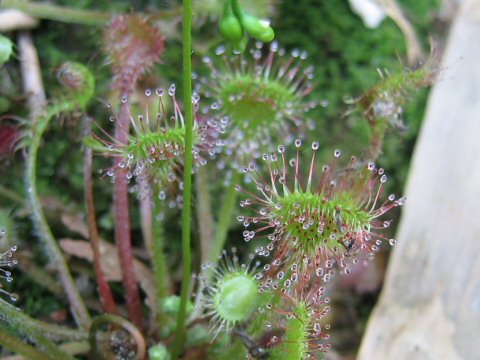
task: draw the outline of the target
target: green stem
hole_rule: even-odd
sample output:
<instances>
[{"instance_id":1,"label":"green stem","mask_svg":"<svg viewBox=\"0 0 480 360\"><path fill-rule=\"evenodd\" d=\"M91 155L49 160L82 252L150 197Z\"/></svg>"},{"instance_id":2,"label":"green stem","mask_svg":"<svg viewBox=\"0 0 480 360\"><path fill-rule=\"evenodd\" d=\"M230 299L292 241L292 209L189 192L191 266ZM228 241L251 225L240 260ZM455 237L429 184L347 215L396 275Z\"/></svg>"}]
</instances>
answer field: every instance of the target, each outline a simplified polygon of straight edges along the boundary
<instances>
[{"instance_id":1,"label":"green stem","mask_svg":"<svg viewBox=\"0 0 480 360\"><path fill-rule=\"evenodd\" d=\"M222 206L219 213L219 217L214 238L213 239L213 243L210 242L213 236L206 238L206 240L202 239L202 262L210 261L213 264L217 264L219 260L219 256L225 245L229 227L235 207L237 196L237 192L235 189L235 185L241 180L241 173L234 170L231 181L228 187L227 192L222 202ZM202 310L202 305L204 302L204 296L202 292L199 292L195 301L195 309L192 318L200 317ZM202 215L203 210L200 205L199 205L199 225L204 226L203 213ZM203 253L205 247L203 241L207 242L208 250ZM213 272L208 272L206 276L213 276ZM205 191L205 189L199 189L199 192ZM199 197L199 204L200 204L200 195ZM198 177L201 174L197 174ZM205 184L201 186L207 186Z\"/></svg>"},{"instance_id":2,"label":"green stem","mask_svg":"<svg viewBox=\"0 0 480 360\"><path fill-rule=\"evenodd\" d=\"M24 199L20 196L14 192L0 185L0 194L1 196L10 200L20 205L24 205Z\"/></svg>"},{"instance_id":3,"label":"green stem","mask_svg":"<svg viewBox=\"0 0 480 360\"><path fill-rule=\"evenodd\" d=\"M59 344L59 348L72 355L78 355L85 354L89 352L90 348L88 341L84 341L80 342L74 342ZM27 355L26 357L19 355L12 355L10 356L6 356L1 358L1 360L27 360L36 359L38 358L33 358ZM48 359L52 359L49 356Z\"/></svg>"},{"instance_id":4,"label":"green stem","mask_svg":"<svg viewBox=\"0 0 480 360\"><path fill-rule=\"evenodd\" d=\"M225 245L227 238L228 229L231 222L232 216L235 209L236 201L238 192L235 189L235 185L240 181L241 177L241 173L234 169L232 176L231 182L228 187L227 192L223 200L223 204L220 211L218 223L213 245L210 252L208 260L214 263L218 263L218 257L223 249Z\"/></svg>"},{"instance_id":5,"label":"green stem","mask_svg":"<svg viewBox=\"0 0 480 360\"><path fill-rule=\"evenodd\" d=\"M38 1L12 0L3 0L0 4L0 9L17 9L31 16L39 18L67 23L72 23L84 25L102 26L109 22L116 13L110 13L97 11L77 9L54 5L47 3ZM135 13L141 16L148 16L155 20L172 21L179 17L182 11L180 6L168 10L164 10L160 13Z\"/></svg>"},{"instance_id":6,"label":"green stem","mask_svg":"<svg viewBox=\"0 0 480 360\"><path fill-rule=\"evenodd\" d=\"M368 150L368 160L376 161L381 154L382 153L383 143L388 126L387 120L382 118L374 118L370 123L371 129L371 133L370 146Z\"/></svg>"},{"instance_id":7,"label":"green stem","mask_svg":"<svg viewBox=\"0 0 480 360\"><path fill-rule=\"evenodd\" d=\"M199 226L202 264L206 262L211 251L212 244L212 240L214 237L214 224L213 220L211 200L207 167L204 166L198 169L195 179L197 206L197 219Z\"/></svg>"},{"instance_id":8,"label":"green stem","mask_svg":"<svg viewBox=\"0 0 480 360\"><path fill-rule=\"evenodd\" d=\"M169 278L169 273L164 249L165 241L165 231L163 221L158 220L164 211L163 202L157 195L159 192L158 185L153 182L147 183L147 180L141 180L146 182L141 185L147 187L145 194L140 201L141 211L142 231L148 253L153 267L155 283L155 306L152 316L156 319L154 326L159 329L159 335L161 339L165 335L162 331L168 320L162 312L162 305L163 301L169 294L170 285Z\"/></svg>"},{"instance_id":9,"label":"green stem","mask_svg":"<svg viewBox=\"0 0 480 360\"><path fill-rule=\"evenodd\" d=\"M97 332L99 332L102 325L109 324L113 324L121 327L127 331L135 341L137 353L135 359L145 359L146 346L144 338L140 332L133 324L126 320L121 317L111 314L104 314L97 317L92 321L92 325L90 329L90 333L89 338L90 348L92 355L94 359L105 359L105 357L98 347L97 336Z\"/></svg>"},{"instance_id":10,"label":"green stem","mask_svg":"<svg viewBox=\"0 0 480 360\"><path fill-rule=\"evenodd\" d=\"M3 324L20 333L26 336L34 342L39 350L47 354L49 359L68 360L73 359L70 355L64 352L56 345L46 338L43 331L38 328L35 321L26 315L20 310L1 299L0 300L0 313L5 320ZM36 359L34 356L32 359Z\"/></svg>"},{"instance_id":11,"label":"green stem","mask_svg":"<svg viewBox=\"0 0 480 360\"><path fill-rule=\"evenodd\" d=\"M75 284L74 280L68 268L66 261L58 244L54 237L46 220L45 215L41 206L36 184L36 166L38 151L42 138L51 118L57 113L71 110L77 107L70 101L66 100L58 106L52 107L52 111L47 111L47 114L38 118L37 122L32 130L32 137L29 148L27 160L26 172L25 183L26 181L27 194L35 225L50 257L50 262L55 265L70 303L72 312L77 323L83 327L88 329L90 322L90 318L86 307Z\"/></svg>"},{"instance_id":12,"label":"green stem","mask_svg":"<svg viewBox=\"0 0 480 360\"><path fill-rule=\"evenodd\" d=\"M47 338L53 340L51 341L74 340L79 341L88 339L88 335L86 332L57 325L44 322L34 319L29 319L32 329L36 329L41 333Z\"/></svg>"},{"instance_id":13,"label":"green stem","mask_svg":"<svg viewBox=\"0 0 480 360\"><path fill-rule=\"evenodd\" d=\"M161 325L166 323L164 316L161 312L162 306L162 302L169 294L169 281L167 261L166 260L164 247L165 243L165 230L163 225L163 221L159 221L158 217L163 211L163 202L158 197L154 195L155 206L154 210L152 234L153 236L153 263L155 280L157 311L157 324Z\"/></svg>"},{"instance_id":14,"label":"green stem","mask_svg":"<svg viewBox=\"0 0 480 360\"><path fill-rule=\"evenodd\" d=\"M156 282L157 302L159 304L161 303L161 299L165 298L169 293L169 279L167 262L164 249L165 243L165 230L163 222L158 219L162 215L164 210L163 205L163 201L153 194L153 198L155 206L153 210L153 225L152 229L153 245L153 262Z\"/></svg>"},{"instance_id":15,"label":"green stem","mask_svg":"<svg viewBox=\"0 0 480 360\"><path fill-rule=\"evenodd\" d=\"M85 354L89 352L90 351L90 347L88 341L78 341L80 342L75 342L65 343L60 345L60 348L70 354L75 355Z\"/></svg>"},{"instance_id":16,"label":"green stem","mask_svg":"<svg viewBox=\"0 0 480 360\"><path fill-rule=\"evenodd\" d=\"M152 317L156 320L152 325L159 330L159 337L163 338L162 327L168 321L162 313L162 302L169 294L170 287L168 267L164 249L165 241L165 231L163 221L159 220L163 213L163 201L156 195L159 191L159 185L153 181L149 182L144 178L142 186L146 187L145 195L140 199L142 230L144 240L153 269L155 284L155 306L152 312Z\"/></svg>"},{"instance_id":17,"label":"green stem","mask_svg":"<svg viewBox=\"0 0 480 360\"><path fill-rule=\"evenodd\" d=\"M3 0L0 6L0 8L11 8L19 10L29 15L39 18L57 21L87 25L104 25L111 19L112 14L102 12L76 9L53 5L46 3L28 1L18 0Z\"/></svg>"},{"instance_id":18,"label":"green stem","mask_svg":"<svg viewBox=\"0 0 480 360\"><path fill-rule=\"evenodd\" d=\"M191 236L190 232L191 228L191 197L193 156L192 152L193 148L193 117L192 94L192 87L191 80L192 76L191 57L191 33L192 11L192 0L183 0L183 7L184 11L183 22L183 77L185 116L185 124L186 128L185 137L185 157L184 180L182 223L182 249L183 271L182 277L181 300L177 323L177 335L173 346L172 359L176 359L182 350L185 336L185 323L186 317L191 275L191 257L190 240Z\"/></svg>"},{"instance_id":19,"label":"green stem","mask_svg":"<svg viewBox=\"0 0 480 360\"><path fill-rule=\"evenodd\" d=\"M0 331L0 345L10 350L17 354L21 354L29 359L45 360L49 360L49 357L45 354L39 351L33 347L25 343L17 337L14 337L1 330Z\"/></svg>"},{"instance_id":20,"label":"green stem","mask_svg":"<svg viewBox=\"0 0 480 360\"><path fill-rule=\"evenodd\" d=\"M240 6L238 0L231 0L231 5L234 13L237 18L240 19L242 18L242 11Z\"/></svg>"}]
</instances>

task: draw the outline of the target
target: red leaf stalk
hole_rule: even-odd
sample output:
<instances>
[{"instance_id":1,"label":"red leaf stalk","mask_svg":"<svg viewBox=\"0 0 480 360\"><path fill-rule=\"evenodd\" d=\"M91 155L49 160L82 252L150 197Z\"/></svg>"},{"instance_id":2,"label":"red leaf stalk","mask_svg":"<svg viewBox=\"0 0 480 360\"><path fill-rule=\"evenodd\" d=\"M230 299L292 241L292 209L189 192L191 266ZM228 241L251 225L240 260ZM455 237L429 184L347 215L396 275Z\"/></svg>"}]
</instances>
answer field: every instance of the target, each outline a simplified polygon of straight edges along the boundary
<instances>
[{"instance_id":1,"label":"red leaf stalk","mask_svg":"<svg viewBox=\"0 0 480 360\"><path fill-rule=\"evenodd\" d=\"M89 236L93 252L94 268L97 276L98 290L103 308L106 312L118 315L118 309L111 290L104 276L101 266L100 240L96 223L92 175L92 150L85 146L84 155L84 177L85 201ZM90 123L90 119L86 115L83 120L85 136L89 136L91 131Z\"/></svg>"},{"instance_id":2,"label":"red leaf stalk","mask_svg":"<svg viewBox=\"0 0 480 360\"><path fill-rule=\"evenodd\" d=\"M119 255L120 266L121 266L124 285L126 290L126 301L129 318L139 329L143 329L142 312L138 282L134 270L134 259L131 242L128 190L127 170L119 169L116 174L114 186L114 203L115 225L115 239ZM120 112L116 126L116 130L115 139L122 143L127 143L130 120L128 105L126 102L122 102Z\"/></svg>"},{"instance_id":3,"label":"red leaf stalk","mask_svg":"<svg viewBox=\"0 0 480 360\"><path fill-rule=\"evenodd\" d=\"M130 116L129 107L127 101L129 95L133 92L140 77L147 71L160 61L160 57L163 50L163 38L157 29L148 23L147 19L132 15L125 15L114 18L106 30L104 36L105 50L111 62L114 76L113 88L119 91L122 98L122 103L117 121L115 138L119 143L127 144L129 139ZM139 289L133 265L134 259L132 251L128 194L127 169L118 169L115 175L114 194L115 229L115 238L118 250L124 285L126 290L126 302L130 320L139 328L143 329L142 312Z\"/></svg>"}]
</instances>

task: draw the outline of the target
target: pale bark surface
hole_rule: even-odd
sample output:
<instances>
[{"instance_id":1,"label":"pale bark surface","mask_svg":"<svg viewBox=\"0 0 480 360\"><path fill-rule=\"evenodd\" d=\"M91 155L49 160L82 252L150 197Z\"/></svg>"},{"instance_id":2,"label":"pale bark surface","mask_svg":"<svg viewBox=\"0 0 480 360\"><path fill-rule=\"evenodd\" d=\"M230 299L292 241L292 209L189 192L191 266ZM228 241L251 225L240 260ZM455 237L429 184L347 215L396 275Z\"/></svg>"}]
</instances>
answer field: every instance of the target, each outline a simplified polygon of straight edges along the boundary
<instances>
[{"instance_id":1,"label":"pale bark surface","mask_svg":"<svg viewBox=\"0 0 480 360\"><path fill-rule=\"evenodd\" d=\"M406 192L407 200L397 238L398 242L392 255L382 296L370 320L358 358L362 360L423 360L476 360L480 359L480 112L480 0L465 0L460 8L450 34L444 60L444 73L432 91L424 124L416 148Z\"/></svg>"}]
</instances>

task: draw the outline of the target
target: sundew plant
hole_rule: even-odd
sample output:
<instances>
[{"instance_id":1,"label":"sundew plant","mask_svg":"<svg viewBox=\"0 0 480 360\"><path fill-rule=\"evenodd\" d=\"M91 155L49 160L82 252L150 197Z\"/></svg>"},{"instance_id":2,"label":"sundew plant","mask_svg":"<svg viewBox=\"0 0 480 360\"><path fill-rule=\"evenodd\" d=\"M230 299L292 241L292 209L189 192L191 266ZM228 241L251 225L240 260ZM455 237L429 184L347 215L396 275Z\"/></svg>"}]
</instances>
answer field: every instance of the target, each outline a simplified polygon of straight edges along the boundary
<instances>
[{"instance_id":1,"label":"sundew plant","mask_svg":"<svg viewBox=\"0 0 480 360\"><path fill-rule=\"evenodd\" d=\"M410 118L422 114L408 107L418 90L432 84L438 72L434 55L408 68L401 64L406 53L400 32L393 21L364 34L395 40L387 57L385 47L346 67L372 73L369 85L350 85L356 93L346 94L335 85L339 61L345 62L345 54L325 47L327 62L301 48L306 42L315 46L319 29L303 31L298 46L292 46L292 36L300 31L288 10L292 8L309 16L312 1L185 0L181 3L137 2L133 5L100 1L95 8L82 8L91 2L64 1L60 4L4 0L0 7L21 10L32 22L17 24L0 36L0 288L0 354L14 359L265 359L280 360L327 359L354 354L361 333L347 332L354 346L339 331L346 319L338 284L359 281L368 268L377 268L396 241L392 233L406 199L401 193L401 180L388 175L400 173L384 155L384 147L398 146L408 131ZM339 24L355 23L360 34L366 30L358 17L348 10L347 1L337 1L335 11L346 13ZM339 31L327 5L324 20L330 24L320 41ZM364 328L366 315L348 318L350 329ZM361 313L369 313L371 305L356 301ZM342 81L353 83L344 73Z\"/></svg>"}]
</instances>

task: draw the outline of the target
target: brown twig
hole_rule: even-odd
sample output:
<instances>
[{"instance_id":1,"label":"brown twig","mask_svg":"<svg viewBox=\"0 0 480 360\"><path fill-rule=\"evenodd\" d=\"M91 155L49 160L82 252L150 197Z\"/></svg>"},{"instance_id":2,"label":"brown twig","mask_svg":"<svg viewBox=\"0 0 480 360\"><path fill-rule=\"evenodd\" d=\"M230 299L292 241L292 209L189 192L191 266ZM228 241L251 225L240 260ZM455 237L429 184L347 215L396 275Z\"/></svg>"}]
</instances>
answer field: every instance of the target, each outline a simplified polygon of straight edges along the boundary
<instances>
[{"instance_id":1,"label":"brown twig","mask_svg":"<svg viewBox=\"0 0 480 360\"><path fill-rule=\"evenodd\" d=\"M416 35L414 28L408 19L403 12L401 8L398 3L394 0L377 0L378 3L392 20L393 20L400 29L404 35L407 47L407 55L408 61L410 65L414 65L418 62L424 58L424 53L421 45Z\"/></svg>"},{"instance_id":2,"label":"brown twig","mask_svg":"<svg viewBox=\"0 0 480 360\"><path fill-rule=\"evenodd\" d=\"M46 101L46 97L43 84L39 62L38 55L31 36L28 32L19 32L17 41L18 51L22 76L23 88L24 92L27 96L27 104L31 114L32 114L32 118L36 118L37 114L42 110Z\"/></svg>"},{"instance_id":3,"label":"brown twig","mask_svg":"<svg viewBox=\"0 0 480 360\"><path fill-rule=\"evenodd\" d=\"M0 32L7 32L17 30L24 30L38 27L39 20L24 13L24 12L14 9L5 9L0 11Z\"/></svg>"}]
</instances>

